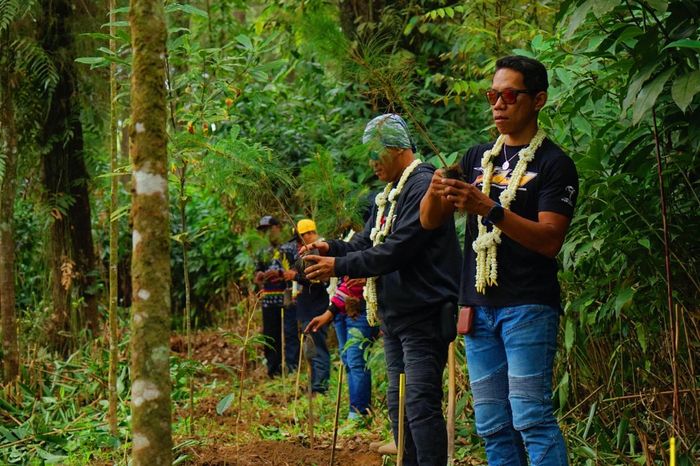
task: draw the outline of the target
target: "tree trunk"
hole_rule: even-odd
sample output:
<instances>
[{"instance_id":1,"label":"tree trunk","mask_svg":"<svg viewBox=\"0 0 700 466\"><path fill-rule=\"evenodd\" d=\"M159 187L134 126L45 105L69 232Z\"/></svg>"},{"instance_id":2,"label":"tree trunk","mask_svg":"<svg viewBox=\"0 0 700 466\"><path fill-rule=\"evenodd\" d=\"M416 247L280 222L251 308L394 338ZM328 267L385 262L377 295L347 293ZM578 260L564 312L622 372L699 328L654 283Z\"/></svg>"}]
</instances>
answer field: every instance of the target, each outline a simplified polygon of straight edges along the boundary
<instances>
[{"instance_id":1,"label":"tree trunk","mask_svg":"<svg viewBox=\"0 0 700 466\"><path fill-rule=\"evenodd\" d=\"M9 40L4 40L10 36L6 29L0 48L3 52L0 62L1 73L0 78L0 153L4 160L4 175L0 176L0 307L3 355L3 378L5 382L9 382L17 377L19 369L19 352L18 348L15 293L15 254L14 231L14 205L17 186L16 182L17 170L17 140L14 109L12 98L12 65L13 59L9 54Z\"/></svg>"},{"instance_id":2,"label":"tree trunk","mask_svg":"<svg viewBox=\"0 0 700 466\"><path fill-rule=\"evenodd\" d=\"M132 185L133 256L132 261L132 313L131 348L133 465L170 466L172 454L169 359L170 303L169 210L167 182L167 155L165 71L166 33L163 4L161 0L131 0L129 16L131 28L133 58L131 88L132 111L130 133L130 152L133 170Z\"/></svg>"},{"instance_id":3,"label":"tree trunk","mask_svg":"<svg viewBox=\"0 0 700 466\"><path fill-rule=\"evenodd\" d=\"M118 253L118 220L112 219L112 214L118 209L118 194L119 188L118 179L114 174L117 168L117 137L116 104L117 89L116 80L116 64L111 62L110 70L110 171L112 175L110 184L111 192L109 211L109 357L108 391L109 397L108 417L111 435L118 437L118 426L117 411L118 405L117 382L117 372L119 360L118 337L118 267L119 260ZM114 24L116 20L115 6L115 0L109 0L110 36L114 37L117 33ZM109 47L112 52L116 52L116 41L110 37Z\"/></svg>"},{"instance_id":4,"label":"tree trunk","mask_svg":"<svg viewBox=\"0 0 700 466\"><path fill-rule=\"evenodd\" d=\"M40 28L40 40L47 53L55 58L55 64L60 74L42 130L41 142L46 149L42 162L44 187L53 218L50 228L49 251L50 258L51 292L54 308L49 334L51 345L57 349L66 349L71 346L65 336L86 327L94 333L98 327L97 296L95 288L95 270L96 262L91 227L91 212L88 189L88 175L83 152L83 137L77 95L77 85L74 42L70 25L73 18L72 2L65 0L42 0L42 6L45 13ZM75 319L71 317L70 290L75 285L80 302Z\"/></svg>"}]
</instances>

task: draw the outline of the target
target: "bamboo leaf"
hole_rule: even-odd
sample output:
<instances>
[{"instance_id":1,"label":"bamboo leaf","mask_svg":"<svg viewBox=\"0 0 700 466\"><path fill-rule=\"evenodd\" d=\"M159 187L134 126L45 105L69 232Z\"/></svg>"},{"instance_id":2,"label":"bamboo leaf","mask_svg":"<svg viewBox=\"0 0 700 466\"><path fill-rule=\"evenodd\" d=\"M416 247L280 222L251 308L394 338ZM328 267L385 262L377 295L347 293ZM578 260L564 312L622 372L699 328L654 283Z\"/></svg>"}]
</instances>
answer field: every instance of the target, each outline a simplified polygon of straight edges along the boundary
<instances>
[{"instance_id":1,"label":"bamboo leaf","mask_svg":"<svg viewBox=\"0 0 700 466\"><path fill-rule=\"evenodd\" d=\"M670 43L664 47L663 51L664 50L671 47L682 48L693 48L697 49L700 48L700 40L685 39L681 39Z\"/></svg>"}]
</instances>

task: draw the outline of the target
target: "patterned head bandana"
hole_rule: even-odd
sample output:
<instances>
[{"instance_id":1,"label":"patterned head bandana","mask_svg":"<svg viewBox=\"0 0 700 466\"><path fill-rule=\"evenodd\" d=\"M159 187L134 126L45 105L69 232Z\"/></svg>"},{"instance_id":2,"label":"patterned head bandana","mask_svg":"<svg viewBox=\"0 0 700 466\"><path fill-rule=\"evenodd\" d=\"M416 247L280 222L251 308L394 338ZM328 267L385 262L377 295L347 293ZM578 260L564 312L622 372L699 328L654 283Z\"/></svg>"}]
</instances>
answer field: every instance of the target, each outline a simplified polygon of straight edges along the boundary
<instances>
[{"instance_id":1,"label":"patterned head bandana","mask_svg":"<svg viewBox=\"0 0 700 466\"><path fill-rule=\"evenodd\" d=\"M366 126L362 139L364 144L372 146L380 145L384 147L403 148L411 148L415 153L416 147L411 139L406 122L398 114L383 114L372 119ZM378 151L374 150L370 150L370 158L374 160L378 159Z\"/></svg>"}]
</instances>

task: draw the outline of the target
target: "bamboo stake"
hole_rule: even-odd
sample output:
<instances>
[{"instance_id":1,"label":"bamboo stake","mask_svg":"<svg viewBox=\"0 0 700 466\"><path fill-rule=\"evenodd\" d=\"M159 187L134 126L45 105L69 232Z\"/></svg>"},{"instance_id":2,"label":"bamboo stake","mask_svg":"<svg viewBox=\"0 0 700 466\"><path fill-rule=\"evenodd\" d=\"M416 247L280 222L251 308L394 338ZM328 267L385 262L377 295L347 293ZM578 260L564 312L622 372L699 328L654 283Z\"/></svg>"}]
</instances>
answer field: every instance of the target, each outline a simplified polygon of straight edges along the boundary
<instances>
[{"instance_id":1,"label":"bamboo stake","mask_svg":"<svg viewBox=\"0 0 700 466\"><path fill-rule=\"evenodd\" d=\"M454 461L455 447L455 405L456 391L455 362L455 342L453 341L449 344L448 351L448 393L447 416L447 440L448 466L452 465Z\"/></svg>"},{"instance_id":2,"label":"bamboo stake","mask_svg":"<svg viewBox=\"0 0 700 466\"><path fill-rule=\"evenodd\" d=\"M338 382L336 402L335 411L335 415L333 437L331 456L329 466L333 466L334 464L337 439L338 427L340 408L342 390L342 386L344 369L344 364L340 360L340 365Z\"/></svg>"},{"instance_id":3,"label":"bamboo stake","mask_svg":"<svg viewBox=\"0 0 700 466\"><path fill-rule=\"evenodd\" d=\"M307 359L308 373L308 420L309 442L309 447L313 450L314 440L314 422L313 403L312 380L312 368L311 359Z\"/></svg>"},{"instance_id":4,"label":"bamboo stake","mask_svg":"<svg viewBox=\"0 0 700 466\"><path fill-rule=\"evenodd\" d=\"M398 439L397 466L403 466L403 462L405 443L405 406L406 376L404 372L399 375L399 396Z\"/></svg>"},{"instance_id":5,"label":"bamboo stake","mask_svg":"<svg viewBox=\"0 0 700 466\"><path fill-rule=\"evenodd\" d=\"M302 331L300 339L300 346L299 353L297 370L295 386L294 401L295 405L298 398L298 396L300 385L300 380L302 364L303 354L303 349L304 339L306 335Z\"/></svg>"}]
</instances>

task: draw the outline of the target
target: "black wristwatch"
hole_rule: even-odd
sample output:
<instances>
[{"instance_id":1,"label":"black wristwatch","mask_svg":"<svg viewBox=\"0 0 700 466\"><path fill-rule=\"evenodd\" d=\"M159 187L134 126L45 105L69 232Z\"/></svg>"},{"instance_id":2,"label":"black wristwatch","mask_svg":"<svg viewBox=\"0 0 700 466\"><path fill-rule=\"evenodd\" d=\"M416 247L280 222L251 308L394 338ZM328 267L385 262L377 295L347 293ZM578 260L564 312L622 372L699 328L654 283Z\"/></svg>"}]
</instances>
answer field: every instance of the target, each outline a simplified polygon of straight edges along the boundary
<instances>
[{"instance_id":1,"label":"black wristwatch","mask_svg":"<svg viewBox=\"0 0 700 466\"><path fill-rule=\"evenodd\" d=\"M482 224L487 225L494 225L498 223L503 220L504 216L504 209L499 203L495 203L495 204L489 211L486 216L482 217Z\"/></svg>"}]
</instances>

